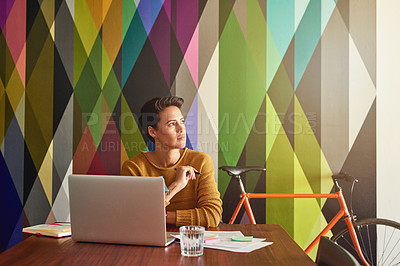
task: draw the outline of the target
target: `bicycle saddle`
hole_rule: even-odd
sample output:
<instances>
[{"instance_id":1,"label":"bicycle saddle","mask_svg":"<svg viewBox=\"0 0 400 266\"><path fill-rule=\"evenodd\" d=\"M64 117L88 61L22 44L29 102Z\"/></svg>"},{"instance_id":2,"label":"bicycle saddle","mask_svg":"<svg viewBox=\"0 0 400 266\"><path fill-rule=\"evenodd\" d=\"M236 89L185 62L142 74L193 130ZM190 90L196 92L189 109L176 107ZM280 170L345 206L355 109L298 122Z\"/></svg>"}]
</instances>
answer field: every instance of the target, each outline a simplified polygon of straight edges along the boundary
<instances>
[{"instance_id":1,"label":"bicycle saddle","mask_svg":"<svg viewBox=\"0 0 400 266\"><path fill-rule=\"evenodd\" d=\"M226 166L222 166L218 168L227 172L231 175L236 175L236 176L249 171L266 171L266 168L260 167L244 167L236 166L238 167Z\"/></svg>"},{"instance_id":2,"label":"bicycle saddle","mask_svg":"<svg viewBox=\"0 0 400 266\"><path fill-rule=\"evenodd\" d=\"M351 182L355 181L353 182L358 182L358 179L357 179L351 175L348 174L344 172L344 173L341 172L333 175L332 174L332 178L335 180L342 180L344 179L346 181Z\"/></svg>"}]
</instances>

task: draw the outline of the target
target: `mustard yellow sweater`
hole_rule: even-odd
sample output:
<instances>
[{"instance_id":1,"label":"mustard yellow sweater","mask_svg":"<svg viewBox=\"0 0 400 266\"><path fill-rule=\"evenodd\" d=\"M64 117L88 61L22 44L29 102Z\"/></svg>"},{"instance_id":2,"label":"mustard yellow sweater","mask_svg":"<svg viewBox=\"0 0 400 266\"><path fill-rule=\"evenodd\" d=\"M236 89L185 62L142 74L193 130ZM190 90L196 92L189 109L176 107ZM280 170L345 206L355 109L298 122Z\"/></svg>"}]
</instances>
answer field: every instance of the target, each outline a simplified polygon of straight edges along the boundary
<instances>
[{"instance_id":1,"label":"mustard yellow sweater","mask_svg":"<svg viewBox=\"0 0 400 266\"><path fill-rule=\"evenodd\" d=\"M181 157L175 165L168 168L162 168L157 166L150 161L145 152L142 153L125 162L122 167L121 175L132 176L163 176L167 187L175 180L176 173L175 168L179 166L192 166L202 174L196 176L196 180L189 180L185 188L180 191L171 199L170 204L166 207L168 211L176 211L176 226L189 225L200 225L208 227L216 227L221 220L222 208L222 203L214 177L214 169L212 161L209 155L201 152L195 151L185 148Z\"/></svg>"}]
</instances>

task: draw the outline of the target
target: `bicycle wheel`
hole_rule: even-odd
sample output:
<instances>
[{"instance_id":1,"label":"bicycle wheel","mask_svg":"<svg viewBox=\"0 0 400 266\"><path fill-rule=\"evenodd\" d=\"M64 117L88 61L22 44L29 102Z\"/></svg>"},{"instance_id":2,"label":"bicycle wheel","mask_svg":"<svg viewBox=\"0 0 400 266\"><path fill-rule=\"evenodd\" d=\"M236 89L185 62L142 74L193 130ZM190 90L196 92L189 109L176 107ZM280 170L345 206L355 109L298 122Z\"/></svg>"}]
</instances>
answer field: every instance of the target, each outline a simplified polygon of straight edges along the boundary
<instances>
[{"instance_id":1,"label":"bicycle wheel","mask_svg":"<svg viewBox=\"0 0 400 266\"><path fill-rule=\"evenodd\" d=\"M354 223L358 239L364 256L370 265L400 265L400 223L384 219L372 218L370 219L361 220ZM333 236L331 239L338 244L343 247L356 257L361 264L361 261L355 249L351 240L348 228L344 228Z\"/></svg>"}]
</instances>

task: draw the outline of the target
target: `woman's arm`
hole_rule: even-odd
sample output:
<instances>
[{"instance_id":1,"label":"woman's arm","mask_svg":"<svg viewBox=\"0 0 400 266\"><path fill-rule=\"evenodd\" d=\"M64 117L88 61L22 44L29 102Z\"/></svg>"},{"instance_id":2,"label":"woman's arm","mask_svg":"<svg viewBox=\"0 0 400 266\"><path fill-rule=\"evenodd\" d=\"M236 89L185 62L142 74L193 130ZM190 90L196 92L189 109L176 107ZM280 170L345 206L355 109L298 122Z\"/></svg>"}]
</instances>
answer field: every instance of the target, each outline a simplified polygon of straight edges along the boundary
<instances>
[{"instance_id":1,"label":"woman's arm","mask_svg":"<svg viewBox=\"0 0 400 266\"><path fill-rule=\"evenodd\" d=\"M218 190L217 185L214 179L214 169L211 157L210 158L207 154L204 158L203 166L201 170L202 174L198 178L198 185L196 189L196 208L192 209L184 210L176 210L176 225L178 226L191 224L200 225L208 227L216 227L220 223L222 216L222 202L220 198L220 194Z\"/></svg>"},{"instance_id":2,"label":"woman's arm","mask_svg":"<svg viewBox=\"0 0 400 266\"><path fill-rule=\"evenodd\" d=\"M169 202L178 192L185 188L189 180L194 180L196 179L195 172L197 170L190 166L180 166L176 168L176 177L175 181L171 183L168 187L168 191L166 191L165 196L165 200Z\"/></svg>"}]
</instances>

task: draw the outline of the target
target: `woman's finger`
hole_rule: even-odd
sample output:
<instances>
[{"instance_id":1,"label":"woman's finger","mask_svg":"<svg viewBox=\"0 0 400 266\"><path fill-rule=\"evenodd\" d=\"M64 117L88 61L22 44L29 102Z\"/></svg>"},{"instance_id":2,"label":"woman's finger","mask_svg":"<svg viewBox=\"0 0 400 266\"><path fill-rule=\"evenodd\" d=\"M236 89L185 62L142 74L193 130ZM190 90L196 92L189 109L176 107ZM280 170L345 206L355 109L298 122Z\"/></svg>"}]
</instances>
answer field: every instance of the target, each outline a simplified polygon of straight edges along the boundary
<instances>
[{"instance_id":1,"label":"woman's finger","mask_svg":"<svg viewBox=\"0 0 400 266\"><path fill-rule=\"evenodd\" d=\"M191 179L194 180L196 179L195 172L195 170L192 166L191 169Z\"/></svg>"}]
</instances>

